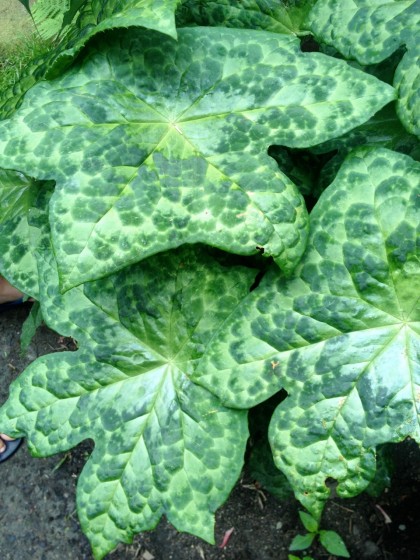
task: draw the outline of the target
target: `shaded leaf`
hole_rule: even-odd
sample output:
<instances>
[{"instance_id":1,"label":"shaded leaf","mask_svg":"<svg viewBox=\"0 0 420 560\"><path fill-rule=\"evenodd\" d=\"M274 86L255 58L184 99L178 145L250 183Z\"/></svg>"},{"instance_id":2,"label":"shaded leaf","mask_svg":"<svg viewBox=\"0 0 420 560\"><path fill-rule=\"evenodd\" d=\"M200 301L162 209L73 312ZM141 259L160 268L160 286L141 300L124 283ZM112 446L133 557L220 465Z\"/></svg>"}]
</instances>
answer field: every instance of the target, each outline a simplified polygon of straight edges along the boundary
<instances>
[{"instance_id":1,"label":"shaded leaf","mask_svg":"<svg viewBox=\"0 0 420 560\"><path fill-rule=\"evenodd\" d=\"M410 46L399 65L395 74L394 85L398 92L397 111L402 123L409 132L420 137L420 66L419 62L420 56L420 45L417 43Z\"/></svg>"},{"instance_id":2,"label":"shaded leaf","mask_svg":"<svg viewBox=\"0 0 420 560\"><path fill-rule=\"evenodd\" d=\"M345 0L318 0L308 16L307 24L318 40L334 47L347 58L353 58L362 64L371 64L383 61L402 45L411 40L411 35L415 35L420 19L420 0L363 0L356 2Z\"/></svg>"},{"instance_id":3,"label":"shaded leaf","mask_svg":"<svg viewBox=\"0 0 420 560\"><path fill-rule=\"evenodd\" d=\"M376 469L374 478L366 489L366 491L370 496L379 497L388 487L390 489L392 477L395 471L395 464L391 450L391 444L386 444L377 448L376 459Z\"/></svg>"},{"instance_id":4,"label":"shaded leaf","mask_svg":"<svg viewBox=\"0 0 420 560\"><path fill-rule=\"evenodd\" d=\"M28 316L24 322L22 326L21 336L20 340L21 352L25 354L32 340L35 335L37 330L41 325L43 321L42 313L39 302L34 302Z\"/></svg>"},{"instance_id":5,"label":"shaded leaf","mask_svg":"<svg viewBox=\"0 0 420 560\"><path fill-rule=\"evenodd\" d=\"M18 172L0 169L0 273L22 292L38 299L38 272L36 260L32 249L39 241L39 230L38 225L39 213L36 208L38 199L42 199L43 203L47 204L53 187L53 182L37 182Z\"/></svg>"},{"instance_id":6,"label":"shaded leaf","mask_svg":"<svg viewBox=\"0 0 420 560\"><path fill-rule=\"evenodd\" d=\"M298 262L306 245L307 216L302 199L294 185L281 173L266 152L269 145L275 143L303 147L325 141L365 121L395 95L392 88L361 72L353 70L346 63L315 53L301 53L297 38L258 31L216 28L190 28L179 30L179 42L150 32L141 37L136 32L112 36L62 78L30 89L20 110L11 119L0 124L0 166L18 169L37 178L54 179L57 183L50 210L53 242L64 289L103 276L157 252L186 243L205 242L231 252L248 255L262 250L289 274Z\"/></svg>"},{"instance_id":7,"label":"shaded leaf","mask_svg":"<svg viewBox=\"0 0 420 560\"><path fill-rule=\"evenodd\" d=\"M121 541L130 542L134 533L154 528L163 514L180 531L187 531L213 543L214 512L226 499L241 471L248 433L246 412L224 408L215 396L190 381L191 375L215 332L247 293L255 275L255 270L221 265L202 248L189 247L146 260L142 264L100 281L60 294L51 254L47 250L40 253L42 313L47 324L62 334L76 338L79 344L79 351L47 355L35 361L12 385L10 398L0 411L0 424L7 433L26 433L32 454L45 456L69 449L87 437L95 440L95 448L79 479L77 497L80 520L94 550L95 558L101 558Z\"/></svg>"},{"instance_id":8,"label":"shaded leaf","mask_svg":"<svg viewBox=\"0 0 420 560\"><path fill-rule=\"evenodd\" d=\"M286 474L299 500L317 520L329 493L324 481L330 477L338 481L337 492L342 497L353 496L365 489L375 474L375 447L384 443L401 441L409 435L420 442L419 418L420 372L418 368L418 355L420 348L420 270L416 245L420 213L418 191L420 166L409 157L383 149L361 149L352 153L346 160L333 184L324 192L311 214L311 232L307 251L293 278L287 281L273 269L231 318L210 348L194 377L200 384L217 394L226 405L246 408L266 399L283 387L289 396L275 411L270 428L270 440L277 466Z\"/></svg>"},{"instance_id":9,"label":"shaded leaf","mask_svg":"<svg viewBox=\"0 0 420 560\"><path fill-rule=\"evenodd\" d=\"M279 393L272 398L251 410L249 414L250 444L249 456L246 465L249 476L261 487L273 495L280 500L290 499L292 493L292 489L286 477L275 465L268 439L268 428L271 417L277 405L286 397L285 393Z\"/></svg>"},{"instance_id":10,"label":"shaded leaf","mask_svg":"<svg viewBox=\"0 0 420 560\"><path fill-rule=\"evenodd\" d=\"M193 24L203 26L220 26L251 29L258 29L276 33L293 34L298 35L302 33L302 23L315 0L308 0L296 3L284 3L278 0L186 0L181 3L176 15L178 27Z\"/></svg>"}]
</instances>

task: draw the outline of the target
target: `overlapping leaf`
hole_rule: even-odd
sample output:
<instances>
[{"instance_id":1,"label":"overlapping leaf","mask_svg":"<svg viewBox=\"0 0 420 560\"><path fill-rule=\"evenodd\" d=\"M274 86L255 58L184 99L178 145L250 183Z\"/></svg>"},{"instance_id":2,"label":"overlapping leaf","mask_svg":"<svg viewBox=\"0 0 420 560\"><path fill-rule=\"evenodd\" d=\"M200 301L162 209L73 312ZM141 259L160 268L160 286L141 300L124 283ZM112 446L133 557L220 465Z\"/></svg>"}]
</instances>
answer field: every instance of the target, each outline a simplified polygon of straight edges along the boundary
<instances>
[{"instance_id":1,"label":"overlapping leaf","mask_svg":"<svg viewBox=\"0 0 420 560\"><path fill-rule=\"evenodd\" d=\"M394 85L398 93L397 108L398 114L402 122L408 131L420 138L420 46L418 42L415 44L411 44L398 67L395 76ZM417 38L420 39L420 31Z\"/></svg>"},{"instance_id":2,"label":"overlapping leaf","mask_svg":"<svg viewBox=\"0 0 420 560\"><path fill-rule=\"evenodd\" d=\"M44 39L49 39L57 36L62 27L63 19L65 14L68 10L70 5L70 0L37 0L31 9L31 13L38 32Z\"/></svg>"},{"instance_id":3,"label":"overlapping leaf","mask_svg":"<svg viewBox=\"0 0 420 560\"><path fill-rule=\"evenodd\" d=\"M10 398L0 412L1 431L27 434L31 451L40 457L69 449L87 437L95 440L95 449L78 480L78 510L82 525L94 549L95 558L101 558L121 541L129 543L134 533L153 528L164 514L179 531L188 531L213 543L214 512L226 499L240 473L248 434L246 412L227 409L208 391L192 383L190 377L215 332L247 293L255 276L256 270L237 266L226 267L202 249L182 248L176 252L162 254L119 274L60 295L51 255L47 252L40 258L42 311L45 321L60 333L75 337L79 343L78 352L53 354L40 358L29 367L12 386Z\"/></svg>"},{"instance_id":4,"label":"overlapping leaf","mask_svg":"<svg viewBox=\"0 0 420 560\"><path fill-rule=\"evenodd\" d=\"M310 150L315 154L324 154L335 151L339 152L329 160L319 174L319 165L316 169L318 173L316 186L311 190L314 195L319 195L334 179L346 156L354 149L361 146L382 147L403 153L408 155L417 161L420 161L420 146L417 138L406 131L396 113L395 108L391 105L387 105L367 122L340 137L314 147Z\"/></svg>"},{"instance_id":5,"label":"overlapping leaf","mask_svg":"<svg viewBox=\"0 0 420 560\"><path fill-rule=\"evenodd\" d=\"M39 243L39 222L40 216L37 208L41 203L47 205L54 185L50 182L38 183L18 172L0 169L0 274L6 277L15 286L24 293L35 298L39 296L38 285L38 271L35 257L32 248Z\"/></svg>"},{"instance_id":6,"label":"overlapping leaf","mask_svg":"<svg viewBox=\"0 0 420 560\"><path fill-rule=\"evenodd\" d=\"M309 15L307 24L318 40L334 47L347 58L354 58L362 64L372 64L384 60L402 45L407 43L412 35L418 34L420 19L420 0L360 0L356 2L347 0L318 0Z\"/></svg>"},{"instance_id":7,"label":"overlapping leaf","mask_svg":"<svg viewBox=\"0 0 420 560\"><path fill-rule=\"evenodd\" d=\"M4 95L0 105L0 116L4 118L10 115L20 103L24 94L35 84L46 77L50 78L60 75L68 67L75 57L91 38L100 32L116 28L141 27L152 29L176 39L175 15L174 15L178 0L88 0L83 3L72 2L70 6L81 7L78 16L69 10L70 17L65 19L64 23L70 24L72 19L76 17L75 23L67 26L64 35L59 43L46 55L36 60L26 68L21 77L20 82Z\"/></svg>"},{"instance_id":8,"label":"overlapping leaf","mask_svg":"<svg viewBox=\"0 0 420 560\"><path fill-rule=\"evenodd\" d=\"M324 480L330 477L339 481L337 489L340 496L352 496L365 489L375 472L375 447L386 442L395 442L410 436L419 441L420 385L419 355L420 351L420 268L417 242L420 220L419 191L420 165L408 157L383 149L361 149L349 156L333 184L322 195L311 216L311 231L308 250L293 279L287 281L274 270L249 297L218 335L195 376L198 381L221 398L227 405L248 407L266 399L283 386L290 396L276 409L269 431L276 464L287 476L301 502L315 515L319 515L328 493Z\"/></svg>"},{"instance_id":9,"label":"overlapping leaf","mask_svg":"<svg viewBox=\"0 0 420 560\"><path fill-rule=\"evenodd\" d=\"M278 0L184 0L179 7L177 14L177 23L179 27L193 24L207 26L222 26L238 28L259 29L272 32L298 35L302 33L302 24L315 0L306 0L295 5L289 2L285 3Z\"/></svg>"},{"instance_id":10,"label":"overlapping leaf","mask_svg":"<svg viewBox=\"0 0 420 560\"><path fill-rule=\"evenodd\" d=\"M392 88L344 63L317 53L301 53L296 38L257 31L215 28L180 29L178 42L150 32L141 37L128 33L109 39L63 78L32 88L18 113L0 125L0 165L57 182L50 209L53 240L64 288L96 278L155 253L184 243L203 242L243 255L262 250L288 272L298 263L306 242L306 214L300 195L266 153L268 146L275 143L301 147L312 145L338 135L366 120L395 95Z\"/></svg>"}]
</instances>

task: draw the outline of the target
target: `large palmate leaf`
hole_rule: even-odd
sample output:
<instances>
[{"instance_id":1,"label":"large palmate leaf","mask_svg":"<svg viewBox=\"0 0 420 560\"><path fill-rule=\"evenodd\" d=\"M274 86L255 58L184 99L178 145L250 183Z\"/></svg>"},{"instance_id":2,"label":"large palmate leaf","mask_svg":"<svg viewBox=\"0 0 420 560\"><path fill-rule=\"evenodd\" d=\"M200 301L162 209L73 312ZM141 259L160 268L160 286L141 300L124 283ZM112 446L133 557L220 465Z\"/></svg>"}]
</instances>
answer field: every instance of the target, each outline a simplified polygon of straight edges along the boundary
<instances>
[{"instance_id":1,"label":"large palmate leaf","mask_svg":"<svg viewBox=\"0 0 420 560\"><path fill-rule=\"evenodd\" d=\"M394 85L398 92L397 109L398 114L402 122L408 131L420 137L420 43L411 44L398 67L395 76Z\"/></svg>"},{"instance_id":2,"label":"large palmate leaf","mask_svg":"<svg viewBox=\"0 0 420 560\"><path fill-rule=\"evenodd\" d=\"M33 251L40 241L40 213L37 208L48 204L48 200L53 188L53 182L46 182L38 183L18 172L0 169L0 274L5 277L22 292L35 298L39 297L38 284L38 272L36 260ZM42 221L45 221L45 213L42 213L43 217Z\"/></svg>"},{"instance_id":3,"label":"large palmate leaf","mask_svg":"<svg viewBox=\"0 0 420 560\"><path fill-rule=\"evenodd\" d=\"M101 558L121 541L130 542L134 533L154 528L163 514L179 531L188 531L213 543L214 512L226 499L240 473L248 434L246 412L227 409L208 391L192 383L190 377L214 333L248 292L255 276L255 270L242 267L226 267L202 249L183 248L175 252L162 254L104 280L71 290L63 296L59 295L56 270L48 264L52 254L45 253L45 261L40 258L42 312L46 322L61 333L75 337L79 344L78 352L53 354L38 359L12 385L10 397L0 412L1 431L26 434L32 454L43 456L69 449L87 437L95 440L95 448L79 479L77 499L81 524L93 547L95 558Z\"/></svg>"},{"instance_id":4,"label":"large palmate leaf","mask_svg":"<svg viewBox=\"0 0 420 560\"><path fill-rule=\"evenodd\" d=\"M284 387L289 397L278 406L271 423L270 436L277 466L286 474L301 502L316 516L329 493L324 481L330 477L338 481L337 493L341 496L351 496L363 490L375 474L375 447L386 442L395 442L410 436L419 441L420 375L419 363L420 341L420 269L417 243L420 220L419 191L420 165L408 157L383 149L360 149L347 158L335 181L323 194L311 215L311 232L307 251L292 280L287 281L274 269L241 306L214 340L195 378L229 405L248 408Z\"/></svg>"},{"instance_id":5,"label":"large palmate leaf","mask_svg":"<svg viewBox=\"0 0 420 560\"><path fill-rule=\"evenodd\" d=\"M59 42L46 54L29 64L21 74L20 80L16 85L3 95L0 104L0 119L11 115L21 102L24 94L35 84L45 78L51 78L62 74L80 51L92 37L101 32L117 28L140 27L152 29L176 38L175 15L175 10L179 0L87 0L80 2L69 0L69 10L64 14L63 25L66 25Z\"/></svg>"},{"instance_id":6,"label":"large palmate leaf","mask_svg":"<svg viewBox=\"0 0 420 560\"><path fill-rule=\"evenodd\" d=\"M302 24L312 6L316 0L305 0L296 4L292 2L284 3L279 0L183 0L177 12L176 19L179 27L186 25L221 26L252 29L259 29L272 32L298 35L303 33Z\"/></svg>"},{"instance_id":7,"label":"large palmate leaf","mask_svg":"<svg viewBox=\"0 0 420 560\"><path fill-rule=\"evenodd\" d=\"M362 64L372 64L384 60L402 45L410 41L411 36L417 34L420 21L420 0L352 0L318 0L308 16L307 24L318 40L334 47L347 58L354 58Z\"/></svg>"},{"instance_id":8,"label":"large palmate leaf","mask_svg":"<svg viewBox=\"0 0 420 560\"><path fill-rule=\"evenodd\" d=\"M306 210L294 185L281 173L266 152L271 143L302 147L325 141L365 121L395 95L392 88L338 60L316 53L302 53L295 37L257 31L215 28L191 28L179 30L179 42L150 32L143 35L124 33L98 43L98 50L62 78L33 88L13 118L0 124L0 166L20 170L36 178L55 179L57 184L51 203L50 216L54 246L64 289L97 278L152 254L184 243L205 242L232 252L250 254L264 250L264 256L272 256L285 271L290 272L299 260L306 243Z\"/></svg>"}]
</instances>

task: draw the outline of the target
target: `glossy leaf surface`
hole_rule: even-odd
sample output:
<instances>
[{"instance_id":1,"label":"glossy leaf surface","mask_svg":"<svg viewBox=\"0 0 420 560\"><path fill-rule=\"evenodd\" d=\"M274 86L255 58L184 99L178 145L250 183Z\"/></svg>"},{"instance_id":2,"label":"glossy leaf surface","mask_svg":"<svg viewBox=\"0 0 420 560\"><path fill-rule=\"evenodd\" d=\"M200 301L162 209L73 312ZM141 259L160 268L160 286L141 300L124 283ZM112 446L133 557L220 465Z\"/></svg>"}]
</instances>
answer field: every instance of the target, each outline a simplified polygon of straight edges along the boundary
<instances>
[{"instance_id":1,"label":"glossy leaf surface","mask_svg":"<svg viewBox=\"0 0 420 560\"><path fill-rule=\"evenodd\" d=\"M117 275L69 291L63 296L58 292L57 274L47 251L40 256L42 314L47 324L62 334L74 337L79 343L79 351L46 355L31 364L12 386L10 398L0 411L1 431L27 434L29 447L34 455L45 456L69 449L87 437L95 440L95 448L79 479L77 501L81 524L91 542L96 558L101 558L121 541L130 542L134 533L154 528L163 514L179 531L187 531L213 543L214 512L226 499L240 473L248 434L246 412L227 409L209 392L191 382L190 377L215 332L247 293L256 273L253 269L224 265L201 248L188 248L157 256Z\"/></svg>"},{"instance_id":2,"label":"glossy leaf surface","mask_svg":"<svg viewBox=\"0 0 420 560\"><path fill-rule=\"evenodd\" d=\"M334 47L346 58L354 58L362 64L372 64L384 60L398 48L409 40L411 35L417 32L420 21L420 0L360 0L356 2L347 0L318 0L308 16L308 26L318 40Z\"/></svg>"},{"instance_id":3,"label":"glossy leaf surface","mask_svg":"<svg viewBox=\"0 0 420 560\"><path fill-rule=\"evenodd\" d=\"M187 243L204 242L232 252L251 254L264 250L264 256L273 256L278 265L289 273L299 260L306 243L306 210L296 188L278 169L266 152L270 143L301 147L316 144L347 131L364 121L395 96L392 87L349 67L346 63L317 53L301 53L297 38L258 31L213 28L190 28L179 31L179 42L153 33L115 35L61 79L32 88L15 117L0 124L0 165L20 170L34 177L54 179L57 183L50 212L54 248L64 289L110 273L157 252Z\"/></svg>"},{"instance_id":4,"label":"glossy leaf surface","mask_svg":"<svg viewBox=\"0 0 420 560\"><path fill-rule=\"evenodd\" d=\"M329 492L324 481L330 477L338 481L337 491L340 496L352 496L364 490L375 474L375 447L383 443L400 441L409 436L420 442L419 417L420 387L419 355L420 349L420 269L418 257L418 230L420 222L419 191L420 165L408 157L383 149L354 151L346 160L333 184L325 190L311 215L311 231L307 251L293 278L288 281L273 270L230 319L209 350L195 377L202 385L215 393L228 405L246 408L264 400L283 387L289 396L277 409L271 422L270 439L277 466L286 474L300 501L317 519Z\"/></svg>"}]
</instances>

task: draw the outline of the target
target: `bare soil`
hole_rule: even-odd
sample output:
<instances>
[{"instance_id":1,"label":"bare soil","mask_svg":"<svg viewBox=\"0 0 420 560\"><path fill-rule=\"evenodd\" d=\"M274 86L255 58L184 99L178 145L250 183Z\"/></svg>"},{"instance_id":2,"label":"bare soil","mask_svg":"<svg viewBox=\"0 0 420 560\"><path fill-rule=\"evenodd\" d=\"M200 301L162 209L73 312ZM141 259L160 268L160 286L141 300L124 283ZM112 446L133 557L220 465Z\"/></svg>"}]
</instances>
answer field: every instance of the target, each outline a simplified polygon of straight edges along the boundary
<instances>
[{"instance_id":1,"label":"bare soil","mask_svg":"<svg viewBox=\"0 0 420 560\"><path fill-rule=\"evenodd\" d=\"M70 452L43 459L32 458L24 445L9 461L0 465L1 478L0 495L0 559L5 560L89 560L93 558L87 541L81 531L75 509L75 490L78 476L92 448L92 442L85 442ZM294 536L304 531L298 520L298 505L294 499L281 502L268 494L257 491L253 481L245 472L224 507L217 513L216 546L210 545L195 537L177 533L164 519L154 531L136 536L132 545L121 545L108 558L112 560L220 560L287 560L289 544ZM420 457L419 449L412 441L395 446L397 460L400 464L392 487L379 498L363 495L351 500L332 499L328 506L323 521L323 528L336 530L343 538L354 560L418 560L420 556L418 548ZM0 404L6 400L10 382L33 360L46 353L74 349L70 339L63 339L45 327L40 328L25 357L20 353L20 335L22 323L28 312L28 304L0 313ZM316 545L310 552L315 560L335 559ZM235 528L225 548L219 547L225 532L231 528ZM390 516L392 523L387 523L384 515L377 506Z\"/></svg>"}]
</instances>

